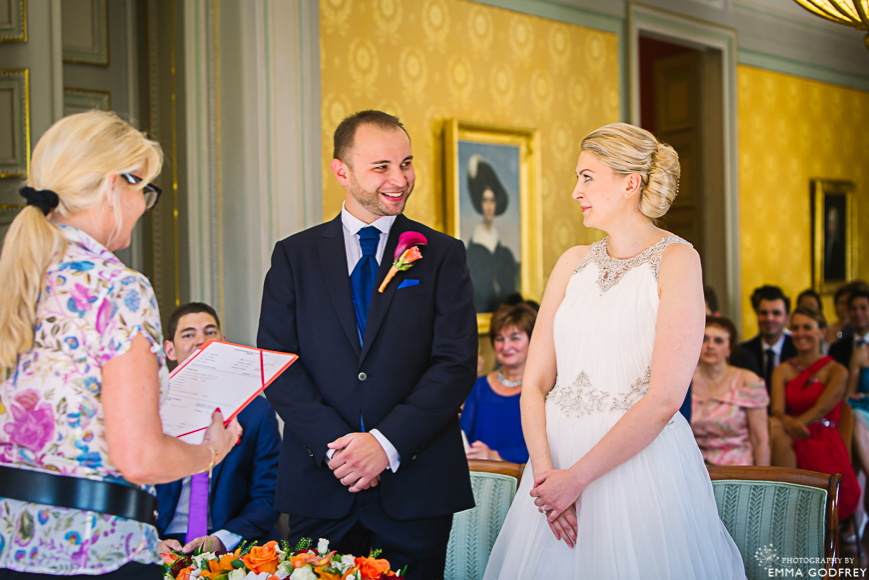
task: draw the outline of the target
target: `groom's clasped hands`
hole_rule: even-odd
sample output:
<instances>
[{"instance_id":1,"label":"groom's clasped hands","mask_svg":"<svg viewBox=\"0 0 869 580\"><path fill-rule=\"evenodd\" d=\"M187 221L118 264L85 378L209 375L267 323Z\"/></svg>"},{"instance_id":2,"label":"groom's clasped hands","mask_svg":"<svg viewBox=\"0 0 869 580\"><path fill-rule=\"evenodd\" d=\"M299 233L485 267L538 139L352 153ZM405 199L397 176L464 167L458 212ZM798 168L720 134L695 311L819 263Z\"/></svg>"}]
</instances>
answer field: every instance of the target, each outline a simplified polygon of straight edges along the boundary
<instances>
[{"instance_id":1,"label":"groom's clasped hands","mask_svg":"<svg viewBox=\"0 0 869 580\"><path fill-rule=\"evenodd\" d=\"M571 549L575 546L578 526L577 519L576 503L585 486L574 477L569 470L548 469L535 476L534 481L534 486L530 492L539 511L545 516L550 527L557 540L563 540Z\"/></svg>"},{"instance_id":2,"label":"groom's clasped hands","mask_svg":"<svg viewBox=\"0 0 869 580\"><path fill-rule=\"evenodd\" d=\"M383 448L374 436L369 433L350 433L328 444L328 448L336 450L328 464L336 478L353 493L375 487L379 484L379 475L389 464L389 460Z\"/></svg>"}]
</instances>

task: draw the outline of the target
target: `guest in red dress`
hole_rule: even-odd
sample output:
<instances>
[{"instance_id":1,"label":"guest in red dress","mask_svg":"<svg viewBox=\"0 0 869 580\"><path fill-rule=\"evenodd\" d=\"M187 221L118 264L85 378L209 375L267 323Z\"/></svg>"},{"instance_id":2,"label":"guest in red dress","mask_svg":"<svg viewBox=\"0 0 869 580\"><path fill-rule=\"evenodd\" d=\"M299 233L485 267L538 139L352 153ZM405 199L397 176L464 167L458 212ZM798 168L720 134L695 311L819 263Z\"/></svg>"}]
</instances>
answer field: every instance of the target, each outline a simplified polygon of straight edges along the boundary
<instances>
[{"instance_id":1,"label":"guest in red dress","mask_svg":"<svg viewBox=\"0 0 869 580\"><path fill-rule=\"evenodd\" d=\"M842 402L846 391L847 369L821 352L821 342L826 333L826 322L822 314L809 308L799 307L793 311L791 326L793 341L798 353L796 357L777 366L772 375L772 415L778 419L774 428L782 429L792 440L795 467L831 474L838 473L844 475L840 492L840 517L844 519L853 514L859 502L860 488L846 448L837 428Z\"/></svg>"}]
</instances>

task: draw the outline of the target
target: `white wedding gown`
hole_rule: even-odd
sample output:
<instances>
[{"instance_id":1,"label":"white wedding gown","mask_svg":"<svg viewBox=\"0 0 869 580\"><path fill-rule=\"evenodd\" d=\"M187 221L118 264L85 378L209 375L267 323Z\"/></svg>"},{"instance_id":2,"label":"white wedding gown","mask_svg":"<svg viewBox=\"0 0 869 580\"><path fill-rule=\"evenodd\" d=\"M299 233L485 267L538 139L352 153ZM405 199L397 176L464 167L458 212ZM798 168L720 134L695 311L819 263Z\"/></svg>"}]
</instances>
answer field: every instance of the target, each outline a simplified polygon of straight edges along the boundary
<instances>
[{"instance_id":1,"label":"white wedding gown","mask_svg":"<svg viewBox=\"0 0 869 580\"><path fill-rule=\"evenodd\" d=\"M493 551L485 575L486 579L576 578L605 579L719 579L745 578L742 557L718 516L710 479L688 423L678 412L653 442L640 453L588 485L577 502L578 534L575 549L556 539L529 494L534 482L530 461ZM576 268L553 322L558 380L545 401L546 425L552 460L556 469L568 469L600 440L648 388L658 306L657 280L662 252L670 243L688 243L671 235L632 259L619 260L608 257L605 240L596 243Z\"/></svg>"}]
</instances>

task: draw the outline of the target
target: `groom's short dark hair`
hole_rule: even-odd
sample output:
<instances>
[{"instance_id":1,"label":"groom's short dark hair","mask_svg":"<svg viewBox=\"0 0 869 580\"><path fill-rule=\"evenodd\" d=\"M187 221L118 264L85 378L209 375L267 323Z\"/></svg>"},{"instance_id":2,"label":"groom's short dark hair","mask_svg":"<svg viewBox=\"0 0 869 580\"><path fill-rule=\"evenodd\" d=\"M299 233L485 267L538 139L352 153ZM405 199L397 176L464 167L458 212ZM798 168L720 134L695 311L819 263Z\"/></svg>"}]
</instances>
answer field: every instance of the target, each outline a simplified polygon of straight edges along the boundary
<instances>
[{"instance_id":1,"label":"groom's short dark hair","mask_svg":"<svg viewBox=\"0 0 869 580\"><path fill-rule=\"evenodd\" d=\"M404 126L397 117L378 110L363 110L346 117L336 128L333 138L333 158L349 164L347 157L354 144L355 133L360 125L371 124L383 129L401 129L411 139Z\"/></svg>"}]
</instances>

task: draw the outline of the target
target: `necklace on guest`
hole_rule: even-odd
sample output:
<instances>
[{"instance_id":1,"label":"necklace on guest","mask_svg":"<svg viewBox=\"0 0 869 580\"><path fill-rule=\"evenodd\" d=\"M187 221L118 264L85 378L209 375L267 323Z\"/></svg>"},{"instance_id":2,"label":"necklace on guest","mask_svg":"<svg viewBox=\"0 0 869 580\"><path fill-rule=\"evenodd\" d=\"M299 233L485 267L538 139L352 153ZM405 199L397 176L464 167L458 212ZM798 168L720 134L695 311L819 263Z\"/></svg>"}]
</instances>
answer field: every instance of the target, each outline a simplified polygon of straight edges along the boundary
<instances>
[{"instance_id":1,"label":"necklace on guest","mask_svg":"<svg viewBox=\"0 0 869 580\"><path fill-rule=\"evenodd\" d=\"M498 371L497 376L498 380L504 387L513 388L518 387L522 385L522 378L517 381L510 381L506 379L503 375L501 371Z\"/></svg>"}]
</instances>

